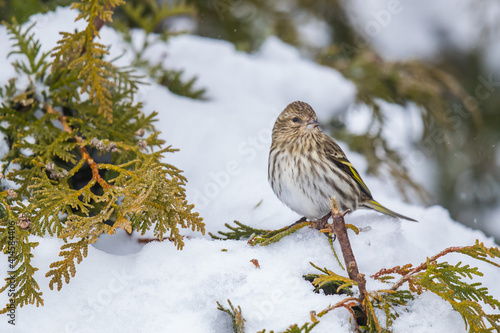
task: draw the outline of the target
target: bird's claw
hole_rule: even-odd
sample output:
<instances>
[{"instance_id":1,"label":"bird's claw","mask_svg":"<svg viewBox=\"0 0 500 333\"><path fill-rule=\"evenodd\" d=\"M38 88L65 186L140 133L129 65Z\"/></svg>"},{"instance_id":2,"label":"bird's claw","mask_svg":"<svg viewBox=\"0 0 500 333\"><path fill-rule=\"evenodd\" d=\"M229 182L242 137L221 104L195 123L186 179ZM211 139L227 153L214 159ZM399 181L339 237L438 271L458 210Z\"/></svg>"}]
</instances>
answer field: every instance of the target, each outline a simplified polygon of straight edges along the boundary
<instances>
[{"instance_id":1,"label":"bird's claw","mask_svg":"<svg viewBox=\"0 0 500 333\"><path fill-rule=\"evenodd\" d=\"M351 209L346 209L342 214L343 219L345 216L346 215L352 211Z\"/></svg>"}]
</instances>

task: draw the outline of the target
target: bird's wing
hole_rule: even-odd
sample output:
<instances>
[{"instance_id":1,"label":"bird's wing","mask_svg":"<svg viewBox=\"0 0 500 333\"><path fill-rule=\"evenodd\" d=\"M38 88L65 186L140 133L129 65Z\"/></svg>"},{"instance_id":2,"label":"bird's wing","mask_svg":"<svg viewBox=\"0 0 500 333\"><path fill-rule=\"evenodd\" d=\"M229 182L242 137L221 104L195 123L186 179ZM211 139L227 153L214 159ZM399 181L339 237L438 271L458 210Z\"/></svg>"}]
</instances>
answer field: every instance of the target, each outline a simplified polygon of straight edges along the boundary
<instances>
[{"instance_id":1,"label":"bird's wing","mask_svg":"<svg viewBox=\"0 0 500 333\"><path fill-rule=\"evenodd\" d=\"M368 196L368 198L372 199L371 193L367 186L361 178L361 177L357 171L347 158L345 154L342 150L334 140L328 137L329 140L326 143L326 153L329 159L340 169L353 178L358 186L362 192Z\"/></svg>"}]
</instances>

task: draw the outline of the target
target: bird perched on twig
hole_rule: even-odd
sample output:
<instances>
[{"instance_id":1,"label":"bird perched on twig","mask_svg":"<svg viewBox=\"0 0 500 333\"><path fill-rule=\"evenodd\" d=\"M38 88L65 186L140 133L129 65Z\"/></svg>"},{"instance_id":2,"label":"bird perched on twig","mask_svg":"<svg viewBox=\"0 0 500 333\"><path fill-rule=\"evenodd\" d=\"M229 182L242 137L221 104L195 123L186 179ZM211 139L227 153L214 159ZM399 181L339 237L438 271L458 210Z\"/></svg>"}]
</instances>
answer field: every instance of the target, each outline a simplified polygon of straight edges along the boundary
<instances>
[{"instance_id":1,"label":"bird perched on twig","mask_svg":"<svg viewBox=\"0 0 500 333\"><path fill-rule=\"evenodd\" d=\"M330 211L330 198L336 196L341 209L354 211L359 208L369 208L388 215L412 221L416 220L397 213L383 206L374 200L370 191L337 143L320 129L316 114L309 104L298 101L289 104L279 116L274 125L272 133L272 142L268 164L268 178L274 192L281 201L294 211L308 219L313 220L328 218Z\"/></svg>"}]
</instances>

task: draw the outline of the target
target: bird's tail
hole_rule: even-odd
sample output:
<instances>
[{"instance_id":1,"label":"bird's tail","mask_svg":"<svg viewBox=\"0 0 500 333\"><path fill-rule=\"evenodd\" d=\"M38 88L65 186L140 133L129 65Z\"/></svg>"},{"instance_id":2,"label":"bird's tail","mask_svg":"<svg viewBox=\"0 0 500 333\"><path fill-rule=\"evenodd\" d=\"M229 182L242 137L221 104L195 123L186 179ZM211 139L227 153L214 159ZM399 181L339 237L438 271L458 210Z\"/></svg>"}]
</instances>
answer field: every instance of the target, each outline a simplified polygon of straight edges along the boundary
<instances>
[{"instance_id":1,"label":"bird's tail","mask_svg":"<svg viewBox=\"0 0 500 333\"><path fill-rule=\"evenodd\" d=\"M395 212L381 205L381 204L374 200L369 200L362 203L361 206L371 209L372 209L390 216L399 218L415 222L419 222L416 220L408 217Z\"/></svg>"}]
</instances>

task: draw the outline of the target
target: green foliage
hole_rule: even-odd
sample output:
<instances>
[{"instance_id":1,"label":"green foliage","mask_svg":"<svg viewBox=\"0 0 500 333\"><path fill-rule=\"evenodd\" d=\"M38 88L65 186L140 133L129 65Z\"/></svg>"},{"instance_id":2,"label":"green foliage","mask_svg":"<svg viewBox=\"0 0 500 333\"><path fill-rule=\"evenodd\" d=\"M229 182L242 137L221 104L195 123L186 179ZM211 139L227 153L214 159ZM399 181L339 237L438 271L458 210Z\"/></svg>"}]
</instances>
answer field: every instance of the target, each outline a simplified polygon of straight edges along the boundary
<instances>
[{"instance_id":1,"label":"green foliage","mask_svg":"<svg viewBox=\"0 0 500 333\"><path fill-rule=\"evenodd\" d=\"M54 62L52 68L53 73L66 67L74 72L78 72L78 78L82 80L80 87L80 93L88 93L91 101L98 107L98 111L110 120L112 119L112 111L111 107L113 103L110 90L114 84L112 71L114 66L110 62L103 60L104 56L109 54L105 45L95 42L93 37L99 37L99 28L107 22L112 21L113 8L125 3L123 0L91 0L73 3L72 7L81 11L76 20L84 19L88 23L86 29L72 33L65 32L61 33L62 39L58 41L58 46L53 50Z\"/></svg>"},{"instance_id":2,"label":"green foliage","mask_svg":"<svg viewBox=\"0 0 500 333\"><path fill-rule=\"evenodd\" d=\"M473 275L480 276L484 275L475 267L469 267L469 265L462 265L460 262L455 265L450 265L446 262L442 263L429 263L426 271L415 276L413 283L418 286L437 294L450 303L456 311L460 313L470 332L475 332L486 331L488 328L487 322L497 330L500 330L500 315L493 315L485 313L480 302L490 306L493 309L500 309L500 302L493 298L488 292L487 288L481 286L481 283L475 283L469 284L462 280L465 278L473 279Z\"/></svg>"},{"instance_id":3,"label":"green foliage","mask_svg":"<svg viewBox=\"0 0 500 333\"><path fill-rule=\"evenodd\" d=\"M340 36L345 35L347 18L343 10L342 2L337 0L301 0L287 3L285 10L282 3L274 1L254 0L220 0L216 1L188 0L187 2L194 5L203 16L203 20L199 20L199 30L201 35L228 40L235 44L237 49L248 51L256 50L269 35L276 35L288 44L300 46L305 41L301 37L297 26L303 23L302 19L309 18L313 21L325 22L335 28L334 34Z\"/></svg>"},{"instance_id":4,"label":"green foliage","mask_svg":"<svg viewBox=\"0 0 500 333\"><path fill-rule=\"evenodd\" d=\"M214 239L221 240L234 240L249 239L259 235L264 235L272 231L271 230L257 229L248 226L238 221L233 222L237 225L234 227L227 223L226 222L225 226L232 231L228 232L224 232L220 231L218 233L222 236L217 236L211 233L208 234Z\"/></svg>"},{"instance_id":5,"label":"green foliage","mask_svg":"<svg viewBox=\"0 0 500 333\"><path fill-rule=\"evenodd\" d=\"M257 245L266 246L270 244L278 242L283 238L301 229L302 228L311 224L311 222L301 221L277 230L256 229L243 224L235 220L236 228L226 223L225 226L232 231L228 232L218 232L222 237L209 233L213 239L225 240L232 239L234 240L249 239L248 244L253 246Z\"/></svg>"},{"instance_id":6,"label":"green foliage","mask_svg":"<svg viewBox=\"0 0 500 333\"><path fill-rule=\"evenodd\" d=\"M161 27L171 18L181 15L194 17L196 13L195 7L186 5L183 1L171 3L169 2L164 2L159 6L155 0L148 0L146 1L131 1L126 3L123 7L123 12L120 19L115 25L124 35L124 40L129 42L135 58L132 63L134 67L140 68L146 72L148 76L159 84L166 87L173 93L195 99L205 99L205 88L195 88L196 77L184 80L182 70L176 70L166 69L161 60L157 63L153 63L144 55L150 47L159 42L165 42L172 33ZM130 33L130 26L142 29L145 35L142 44L137 48L133 45Z\"/></svg>"},{"instance_id":7,"label":"green foliage","mask_svg":"<svg viewBox=\"0 0 500 333\"><path fill-rule=\"evenodd\" d=\"M169 18L181 16L185 16L196 17L196 8L190 5L187 5L185 1L157 2L153 0L133 0L131 1L127 1L117 12L118 21L116 26L121 30L128 30L130 27L143 29L148 34L155 32L159 33L163 32L165 23Z\"/></svg>"},{"instance_id":8,"label":"green foliage","mask_svg":"<svg viewBox=\"0 0 500 333\"><path fill-rule=\"evenodd\" d=\"M54 10L58 6L66 6L71 4L71 0L26 0L22 1L8 0L0 0L0 21L6 20L10 20L14 17L18 22L23 23L28 20L31 15L38 13L44 13L48 11Z\"/></svg>"},{"instance_id":9,"label":"green foliage","mask_svg":"<svg viewBox=\"0 0 500 333\"><path fill-rule=\"evenodd\" d=\"M407 290L381 290L368 293L367 298L363 303L367 313L367 324L362 328L369 332L381 332L389 330L393 323L399 315L397 310L407 305L407 302L414 299L413 294ZM385 315L385 327L381 326L375 310L375 308L383 310Z\"/></svg>"},{"instance_id":10,"label":"green foliage","mask_svg":"<svg viewBox=\"0 0 500 333\"><path fill-rule=\"evenodd\" d=\"M245 332L244 328L244 324L245 320L242 315L241 308L239 305L236 309L232 304L229 298L227 301L229 305L230 309L223 307L218 301L217 303L218 307L217 309L226 313L231 317L232 321L233 329L234 333L243 333Z\"/></svg>"},{"instance_id":11,"label":"green foliage","mask_svg":"<svg viewBox=\"0 0 500 333\"><path fill-rule=\"evenodd\" d=\"M204 233L204 225L201 218L187 201L184 187L187 180L175 166L162 162L168 154L177 151L170 146L164 147L153 124L157 114L143 115L141 104L133 101L141 81L131 68L118 68L102 58L107 52L105 46L93 41L98 35L98 24L111 20L112 9L121 1L88 1L74 5L81 13L79 17L88 21L88 27L81 32L63 33L63 38L53 52L54 62L49 62L49 53L40 52L41 46L31 32L32 26L24 29L15 23L7 25L18 59L13 63L19 78L12 79L0 91L3 102L0 108L0 130L7 135L10 150L3 159L3 175L18 185L18 190L8 189L0 193L0 249L5 253L14 253L15 259L12 268L15 272L17 293L14 301L16 306L31 304L43 305L43 298L33 274L39 269L32 266L32 251L39 243L29 241L29 235L59 237L65 242L59 255L62 259L51 264L46 276L50 278L49 286L59 289L75 275L77 266L87 255L88 247L103 233L114 234L119 227L129 232L136 230L142 234L151 229L158 240L169 239L179 250L185 245L179 229L186 228ZM9 248L9 236L15 235L15 245ZM88 99L80 97L82 92L88 92ZM6 292L8 279L1 290Z\"/></svg>"},{"instance_id":12,"label":"green foliage","mask_svg":"<svg viewBox=\"0 0 500 333\"><path fill-rule=\"evenodd\" d=\"M325 268L321 268L317 266L312 263L309 263L323 274L309 274L303 277L307 280L311 281L315 288L314 292L319 292L319 290L323 290L325 294L329 295L334 294L343 294L352 295L352 287L358 284L356 282L346 277L337 274L332 271Z\"/></svg>"},{"instance_id":13,"label":"green foliage","mask_svg":"<svg viewBox=\"0 0 500 333\"><path fill-rule=\"evenodd\" d=\"M435 259L450 253L460 253L468 255L475 259L487 262L495 266L500 267L498 263L490 259L500 259L500 250L496 247L488 248L477 241L475 246L448 248L432 258L428 258L426 262L414 268L411 264L396 267L378 272L372 277L385 282L390 283L395 274L400 275L401 279L392 286L388 294L384 297L373 298L379 301L379 308L383 308L388 318L386 325L387 329L395 318L389 314L394 311L394 301L388 302L388 296L393 297L400 287L407 282L409 286L409 295L399 299L401 305L405 304L407 299L411 299L413 293L419 294L425 291L429 291L438 295L448 302L462 317L469 332L478 332L489 331L493 329L500 330L500 315L488 314L483 310L482 303L494 310L500 310L500 302L488 293L488 289L478 282L468 283L465 279L471 280L476 276L484 276L477 268L465 265L460 262L454 265L444 262L438 263Z\"/></svg>"},{"instance_id":14,"label":"green foliage","mask_svg":"<svg viewBox=\"0 0 500 333\"><path fill-rule=\"evenodd\" d=\"M32 265L31 261L33 257L31 252L39 243L29 241L29 232L19 227L15 222L17 219L12 210L6 209L6 216L1 217L0 234L0 243L4 254L9 254L9 264L8 271L12 272L5 278L6 284L0 289L0 293L6 292L11 288L16 291L14 297L14 304L22 306L29 304L36 304L37 307L43 304L42 293L37 282L33 278L34 273L39 269ZM0 194L0 207L6 208L7 204L10 200L6 199L6 190ZM7 312L8 308L6 307L0 310L0 314ZM5 221L12 221L6 225Z\"/></svg>"},{"instance_id":15,"label":"green foliage","mask_svg":"<svg viewBox=\"0 0 500 333\"><path fill-rule=\"evenodd\" d=\"M299 223L295 223L291 225L277 230L271 231L263 235L258 235L249 240L249 244L253 246L255 245L266 246L273 243L279 242L283 238L301 229L306 226L310 226L310 222L301 222Z\"/></svg>"},{"instance_id":16,"label":"green foliage","mask_svg":"<svg viewBox=\"0 0 500 333\"><path fill-rule=\"evenodd\" d=\"M157 83L168 88L172 92L178 95L188 97L194 99L198 99L202 100L206 99L205 94L207 89L201 88L195 88L195 84L198 78L193 77L185 82L182 77L184 72L181 70L173 70L165 69L160 65L162 64L158 64L154 66L146 66L149 75L156 80Z\"/></svg>"},{"instance_id":17,"label":"green foliage","mask_svg":"<svg viewBox=\"0 0 500 333\"><path fill-rule=\"evenodd\" d=\"M318 324L319 324L319 321L312 323L306 323L301 326L299 326L296 324L292 325L284 331L280 333L307 333L311 332L314 327ZM267 332L264 328L264 330L257 332L260 333L265 333ZM268 332L270 333L274 333L274 331L272 330Z\"/></svg>"}]
</instances>

